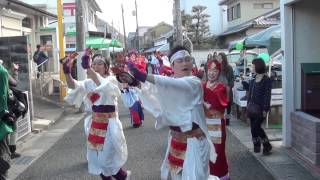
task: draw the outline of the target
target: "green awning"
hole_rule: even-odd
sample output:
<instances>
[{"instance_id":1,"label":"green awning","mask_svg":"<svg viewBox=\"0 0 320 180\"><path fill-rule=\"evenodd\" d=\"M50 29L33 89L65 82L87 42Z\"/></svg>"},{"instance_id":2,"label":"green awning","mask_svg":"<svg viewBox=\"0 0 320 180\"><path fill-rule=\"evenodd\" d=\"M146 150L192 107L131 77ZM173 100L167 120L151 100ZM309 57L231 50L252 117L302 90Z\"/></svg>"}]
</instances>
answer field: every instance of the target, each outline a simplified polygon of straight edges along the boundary
<instances>
[{"instance_id":1,"label":"green awning","mask_svg":"<svg viewBox=\"0 0 320 180\"><path fill-rule=\"evenodd\" d=\"M112 39L108 39L101 37L90 37L86 38L86 47L97 48L97 49L104 48L109 48L109 47L111 40Z\"/></svg>"},{"instance_id":2,"label":"green awning","mask_svg":"<svg viewBox=\"0 0 320 180\"><path fill-rule=\"evenodd\" d=\"M320 74L320 63L301 63L301 65L302 69L305 74Z\"/></svg>"}]
</instances>

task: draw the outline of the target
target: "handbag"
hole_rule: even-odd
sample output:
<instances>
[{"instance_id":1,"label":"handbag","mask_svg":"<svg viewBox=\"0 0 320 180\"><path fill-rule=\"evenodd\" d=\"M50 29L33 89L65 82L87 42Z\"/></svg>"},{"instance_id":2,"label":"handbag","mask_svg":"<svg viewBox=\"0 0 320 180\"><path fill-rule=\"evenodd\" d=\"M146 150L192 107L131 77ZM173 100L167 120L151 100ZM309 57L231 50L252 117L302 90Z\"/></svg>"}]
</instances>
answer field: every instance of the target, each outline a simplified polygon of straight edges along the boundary
<instances>
[{"instance_id":1,"label":"handbag","mask_svg":"<svg viewBox=\"0 0 320 180\"><path fill-rule=\"evenodd\" d=\"M251 119L251 118L255 118L263 116L262 115L262 109L259 105L254 103L255 102L252 102L253 97L253 93L255 84L255 82L253 82L253 86L252 86L250 95L251 95L250 101L247 106L247 117Z\"/></svg>"},{"instance_id":2,"label":"handbag","mask_svg":"<svg viewBox=\"0 0 320 180\"><path fill-rule=\"evenodd\" d=\"M4 139L6 135L12 133L13 131L13 129L5 123L2 121L0 121L0 141Z\"/></svg>"},{"instance_id":3,"label":"handbag","mask_svg":"<svg viewBox=\"0 0 320 180\"><path fill-rule=\"evenodd\" d=\"M7 173L7 172L10 168L10 166L9 162L8 162L1 157L0 158L0 176Z\"/></svg>"}]
</instances>

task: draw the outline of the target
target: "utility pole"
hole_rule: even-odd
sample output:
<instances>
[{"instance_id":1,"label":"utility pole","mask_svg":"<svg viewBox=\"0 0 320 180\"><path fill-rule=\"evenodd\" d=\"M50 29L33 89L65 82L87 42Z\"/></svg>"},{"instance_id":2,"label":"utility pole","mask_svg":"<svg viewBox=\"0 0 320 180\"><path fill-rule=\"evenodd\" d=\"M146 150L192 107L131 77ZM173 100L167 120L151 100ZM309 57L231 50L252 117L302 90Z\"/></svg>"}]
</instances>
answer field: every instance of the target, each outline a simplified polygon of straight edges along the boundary
<instances>
[{"instance_id":1,"label":"utility pole","mask_svg":"<svg viewBox=\"0 0 320 180\"><path fill-rule=\"evenodd\" d=\"M58 23L58 27L59 45L59 59L65 57L64 43L63 24L62 4L61 0L57 0L57 9ZM64 98L66 95L66 80L65 76L63 72L63 67L61 63L60 68L60 80L61 84L60 89L60 101L62 102Z\"/></svg>"},{"instance_id":2,"label":"utility pole","mask_svg":"<svg viewBox=\"0 0 320 180\"><path fill-rule=\"evenodd\" d=\"M81 60L82 52L84 52L85 48L85 39L84 22L83 5L83 1L81 0L76 0L76 50L80 55L77 59L77 79L79 80L83 80L86 78L86 74L82 67L81 66Z\"/></svg>"},{"instance_id":3,"label":"utility pole","mask_svg":"<svg viewBox=\"0 0 320 180\"><path fill-rule=\"evenodd\" d=\"M174 0L174 22L173 22L175 30L175 40L174 44L177 45L183 45L182 28L181 12L180 7L180 0Z\"/></svg>"},{"instance_id":4,"label":"utility pole","mask_svg":"<svg viewBox=\"0 0 320 180\"><path fill-rule=\"evenodd\" d=\"M137 42L136 41L137 45L137 49L139 52L139 35L138 20L138 16L137 5L137 1L135 0L135 8L136 22L136 29L137 27L136 32L136 40Z\"/></svg>"},{"instance_id":5,"label":"utility pole","mask_svg":"<svg viewBox=\"0 0 320 180\"><path fill-rule=\"evenodd\" d=\"M126 42L127 44L126 37L125 24L124 15L124 11L123 4L121 4L122 12L122 16L123 26L124 40L124 50L126 50Z\"/></svg>"}]
</instances>

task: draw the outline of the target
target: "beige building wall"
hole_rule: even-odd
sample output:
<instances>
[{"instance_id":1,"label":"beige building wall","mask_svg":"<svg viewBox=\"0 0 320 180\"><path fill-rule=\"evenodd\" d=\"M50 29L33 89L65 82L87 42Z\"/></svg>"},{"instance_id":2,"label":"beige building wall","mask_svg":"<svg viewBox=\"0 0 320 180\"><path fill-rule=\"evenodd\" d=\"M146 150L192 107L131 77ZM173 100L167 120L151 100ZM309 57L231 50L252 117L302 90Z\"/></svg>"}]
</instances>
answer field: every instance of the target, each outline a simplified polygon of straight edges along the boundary
<instances>
[{"instance_id":1,"label":"beige building wall","mask_svg":"<svg viewBox=\"0 0 320 180\"><path fill-rule=\"evenodd\" d=\"M14 36L21 36L22 34L22 25L20 17L19 19L2 15L1 18L1 37L7 36L5 37Z\"/></svg>"},{"instance_id":2,"label":"beige building wall","mask_svg":"<svg viewBox=\"0 0 320 180\"><path fill-rule=\"evenodd\" d=\"M228 3L228 8L237 5L239 2L240 4L241 14L240 18L230 21L228 21L228 28L238 25L257 17L261 15L271 11L274 9L279 8L280 2L279 0L235 0L237 1L232 1L229 5ZM271 9L263 9L257 8L253 5L257 3L273 3L273 8Z\"/></svg>"}]
</instances>

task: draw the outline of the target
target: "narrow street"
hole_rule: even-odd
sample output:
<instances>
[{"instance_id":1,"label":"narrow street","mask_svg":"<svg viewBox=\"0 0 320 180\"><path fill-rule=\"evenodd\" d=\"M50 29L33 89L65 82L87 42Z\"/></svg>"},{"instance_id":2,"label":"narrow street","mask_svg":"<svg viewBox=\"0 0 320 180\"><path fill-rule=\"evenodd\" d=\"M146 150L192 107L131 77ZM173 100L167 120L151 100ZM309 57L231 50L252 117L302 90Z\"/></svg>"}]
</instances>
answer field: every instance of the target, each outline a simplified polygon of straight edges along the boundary
<instances>
[{"instance_id":1,"label":"narrow street","mask_svg":"<svg viewBox=\"0 0 320 180\"><path fill-rule=\"evenodd\" d=\"M21 180L52 180L57 179L62 180L81 179L85 180L94 179L99 179L99 177L90 175L87 171L86 154L85 148L86 146L85 136L83 130L83 119L69 131L51 148L32 164L16 179ZM131 180L157 180L160 176L160 167L162 162L162 158L165 152L167 137L167 129L155 130L154 125L154 121L151 116L147 113L143 127L136 129L131 128L128 113L125 109L121 109L120 114L120 118L122 122L128 146L129 155L125 168L132 171ZM272 180L273 178L269 172L253 157L245 146L230 133L228 133L227 146L231 179L242 180Z\"/></svg>"}]
</instances>

